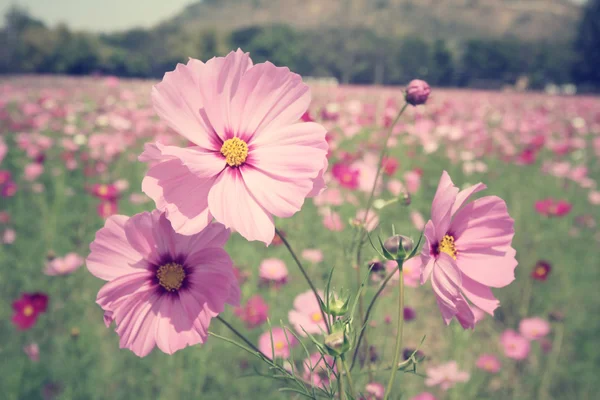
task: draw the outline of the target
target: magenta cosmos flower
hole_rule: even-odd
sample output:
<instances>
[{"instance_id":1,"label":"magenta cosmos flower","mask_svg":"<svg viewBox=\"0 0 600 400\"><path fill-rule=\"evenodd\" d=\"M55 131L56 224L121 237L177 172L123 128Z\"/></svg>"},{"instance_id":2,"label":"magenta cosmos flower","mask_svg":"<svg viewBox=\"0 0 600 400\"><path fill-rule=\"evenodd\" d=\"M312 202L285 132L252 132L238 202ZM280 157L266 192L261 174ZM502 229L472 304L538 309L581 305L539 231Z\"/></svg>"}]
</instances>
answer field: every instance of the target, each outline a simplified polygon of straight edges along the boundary
<instances>
[{"instance_id":1,"label":"magenta cosmos flower","mask_svg":"<svg viewBox=\"0 0 600 400\"><path fill-rule=\"evenodd\" d=\"M114 319L117 326L116 331L120 337L120 347L129 349L141 357L146 356L156 346L168 355L189 345L204 343L211 319L223 311L225 303L238 306L240 298L239 286L233 272L232 261L223 247L231 233L222 225L214 222L195 235L185 236L175 233L165 215L156 210L151 213L145 212L129 218L121 215L111 216L99 231L90 246L91 252L86 261L87 267L93 275L108 282L98 291L97 302L104 311L105 322L108 327Z\"/></svg>"},{"instance_id":2,"label":"magenta cosmos flower","mask_svg":"<svg viewBox=\"0 0 600 400\"><path fill-rule=\"evenodd\" d=\"M492 316L499 304L489 287L505 287L514 280L514 270L517 264L515 257L516 252L511 246L514 230L514 221L508 214L505 202L496 196L487 196L467 203L468 198L473 194L487 188L480 183L461 191L454 185L449 175L444 171L440 180L432 205L431 218L426 225L424 234L426 241L421 254L421 284L425 283L430 277L438 305L447 325L455 315L464 328L473 328L476 320L473 310L465 298Z\"/></svg>"},{"instance_id":3,"label":"magenta cosmos flower","mask_svg":"<svg viewBox=\"0 0 600 400\"><path fill-rule=\"evenodd\" d=\"M166 74L161 82L153 88L152 97L156 112L172 128L195 145L188 147L164 146L159 143L148 145L140 157L141 161L159 162L148 171L142 185L143 191L155 201L158 209L164 211L178 233L189 235L201 231L213 218L238 232L248 240L259 240L270 244L274 236L273 216L289 217L299 211L306 197L317 196L325 186L323 177L327 164L326 155L328 147L325 137L326 129L314 122L298 122L308 108L311 99L309 87L303 83L300 76L268 62L254 65L248 54L239 50L224 57L213 58L205 63L194 59Z\"/></svg>"}]
</instances>

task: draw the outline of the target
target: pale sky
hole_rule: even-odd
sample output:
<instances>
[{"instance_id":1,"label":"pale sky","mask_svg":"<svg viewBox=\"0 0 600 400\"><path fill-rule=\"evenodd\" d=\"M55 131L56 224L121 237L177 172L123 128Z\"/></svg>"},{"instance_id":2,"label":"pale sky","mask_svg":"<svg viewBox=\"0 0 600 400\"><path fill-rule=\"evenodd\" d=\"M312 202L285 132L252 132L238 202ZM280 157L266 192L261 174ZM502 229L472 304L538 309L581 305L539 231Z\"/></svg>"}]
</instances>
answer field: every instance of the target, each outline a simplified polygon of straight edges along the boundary
<instances>
[{"instance_id":1,"label":"pale sky","mask_svg":"<svg viewBox=\"0 0 600 400\"><path fill-rule=\"evenodd\" d=\"M0 0L0 13L2 17L10 5L17 4L25 7L35 17L43 21L48 25L53 26L60 22L64 22L73 29L100 32L124 30L136 27L150 27L180 12L187 5L196 1L194 0ZM583 3L587 0L570 0L576 3Z\"/></svg>"},{"instance_id":2,"label":"pale sky","mask_svg":"<svg viewBox=\"0 0 600 400\"><path fill-rule=\"evenodd\" d=\"M149 27L182 11L185 6L195 2L195 0L0 0L0 15L4 16L5 12L11 5L15 4L25 7L36 18L41 20L48 25L53 26L60 22L64 22L70 27L77 30L85 30L98 32L124 30L138 26Z\"/></svg>"}]
</instances>

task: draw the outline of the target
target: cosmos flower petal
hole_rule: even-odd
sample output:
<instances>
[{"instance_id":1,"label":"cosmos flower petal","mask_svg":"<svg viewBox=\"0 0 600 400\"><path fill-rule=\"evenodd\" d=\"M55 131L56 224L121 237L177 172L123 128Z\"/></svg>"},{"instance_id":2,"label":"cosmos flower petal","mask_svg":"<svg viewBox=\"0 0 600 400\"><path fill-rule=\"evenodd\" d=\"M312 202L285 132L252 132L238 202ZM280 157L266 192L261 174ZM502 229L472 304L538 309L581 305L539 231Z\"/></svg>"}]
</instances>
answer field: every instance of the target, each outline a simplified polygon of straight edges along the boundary
<instances>
[{"instance_id":1,"label":"cosmos flower petal","mask_svg":"<svg viewBox=\"0 0 600 400\"><path fill-rule=\"evenodd\" d=\"M200 78L205 69L205 64L198 60L190 59L187 65L178 64L175 70L166 73L162 81L152 88L152 99L155 110L162 120L166 122L171 128L197 145L207 150L216 150L220 149L218 136L214 133L212 127L205 122L201 115L199 110L203 108L203 99L200 92Z\"/></svg>"},{"instance_id":2,"label":"cosmos flower petal","mask_svg":"<svg viewBox=\"0 0 600 400\"><path fill-rule=\"evenodd\" d=\"M509 248L505 251L500 253L490 250L485 253L482 249L479 253L471 252L464 252L459 254L460 268L463 274L480 283L492 287L504 287L511 283L515 278L514 271L518 263L515 258L516 252L513 248Z\"/></svg>"},{"instance_id":3,"label":"cosmos flower petal","mask_svg":"<svg viewBox=\"0 0 600 400\"><path fill-rule=\"evenodd\" d=\"M129 218L121 215L113 215L106 220L104 228L100 229L96 234L95 240L90 245L90 254L86 261L86 265L89 271L95 276L104 280L112 280L123 275L136 272L136 270L133 266L143 257L128 244L124 228L125 223Z\"/></svg>"},{"instance_id":4,"label":"cosmos flower petal","mask_svg":"<svg viewBox=\"0 0 600 400\"><path fill-rule=\"evenodd\" d=\"M487 188L483 183L479 183L459 192L456 197L455 203L453 204L451 214L454 215L464 204L468 200L470 196Z\"/></svg>"},{"instance_id":5,"label":"cosmos flower petal","mask_svg":"<svg viewBox=\"0 0 600 400\"><path fill-rule=\"evenodd\" d=\"M303 83L299 75L291 72L287 67L277 67L268 61L251 67L243 75L231 103L230 116L230 128L242 138L252 144L254 138L258 138L265 132L275 132L281 128L298 121L308 108L311 99L309 87Z\"/></svg>"},{"instance_id":6,"label":"cosmos flower petal","mask_svg":"<svg viewBox=\"0 0 600 400\"><path fill-rule=\"evenodd\" d=\"M452 231L459 254L464 251L481 248L486 249L510 246L514 233L514 220L509 216L505 202L497 196L487 196L476 200L465 206L456 213L452 225Z\"/></svg>"},{"instance_id":7,"label":"cosmos flower petal","mask_svg":"<svg viewBox=\"0 0 600 400\"><path fill-rule=\"evenodd\" d=\"M488 286L484 285L473 280L466 275L463 274L462 279L462 291L465 295L473 304L492 316L494 315L494 311L499 305L499 301L494 296L491 290Z\"/></svg>"},{"instance_id":8,"label":"cosmos flower petal","mask_svg":"<svg viewBox=\"0 0 600 400\"><path fill-rule=\"evenodd\" d=\"M160 350L167 354L171 354L188 346L203 343L206 339L206 335L201 335L194 327L193 323L183 305L183 302L171 296L167 296L160 302L160 309L158 310L156 330L156 344Z\"/></svg>"},{"instance_id":9,"label":"cosmos flower petal","mask_svg":"<svg viewBox=\"0 0 600 400\"><path fill-rule=\"evenodd\" d=\"M256 200L249 191L238 169L228 168L217 179L209 193L208 200L210 210L216 219L227 227L232 227L249 241L258 240L263 242L267 245L271 243L275 233L275 227L271 216Z\"/></svg>"},{"instance_id":10,"label":"cosmos flower petal","mask_svg":"<svg viewBox=\"0 0 600 400\"><path fill-rule=\"evenodd\" d=\"M432 203L431 212L431 219L436 228L436 241L439 241L447 232L451 222L451 213L454 202L458 193L458 188L454 186L451 179L445 170L441 178L435 195Z\"/></svg>"}]
</instances>

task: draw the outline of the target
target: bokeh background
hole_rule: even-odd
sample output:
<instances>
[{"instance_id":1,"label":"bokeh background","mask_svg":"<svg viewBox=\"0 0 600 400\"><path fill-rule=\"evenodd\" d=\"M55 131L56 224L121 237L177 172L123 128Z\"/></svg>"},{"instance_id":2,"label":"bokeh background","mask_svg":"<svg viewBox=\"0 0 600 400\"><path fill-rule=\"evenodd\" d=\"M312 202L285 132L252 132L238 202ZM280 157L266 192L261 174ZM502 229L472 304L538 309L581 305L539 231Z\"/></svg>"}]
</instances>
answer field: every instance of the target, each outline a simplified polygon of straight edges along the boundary
<instances>
[{"instance_id":1,"label":"bokeh background","mask_svg":"<svg viewBox=\"0 0 600 400\"><path fill-rule=\"evenodd\" d=\"M330 165L341 164L358 172L358 187L349 187L330 174L327 194L307 203L297 216L276 222L299 253L308 249L322 251L322 261L306 260L310 273L322 287L331 267L336 267L335 286L356 289L356 268L364 274L377 255L368 245L358 262L342 254L352 236L352 221L366 200L381 143L391 119L403 104L403 88L414 77L428 81L434 90L426 106L410 107L394 130L380 198L403 200L378 212L381 236L395 229L417 239L443 169L448 171L459 188L482 181L489 186L487 193L505 198L516 228L517 278L508 288L494 290L502 305L494 317L482 319L473 332L443 325L430 287L408 287L407 304L416 314L404 331L406 349L415 349L426 333L419 375L401 375L394 398L410 399L426 390L439 399L597 399L600 392L600 351L598 347L600 300L600 185L600 1L538 0L177 0L51 0L0 1L4 20L0 35L0 399L267 399L296 398L278 391L282 385L258 375L269 370L229 344L211 338L206 345L187 348L170 357L156 350L144 360L118 347L118 336L104 325L95 297L102 283L83 267L57 277L43 273L52 261L73 252L84 259L96 232L112 212L129 215L154 208L139 186L147 166L136 161L146 141L186 144L153 113L150 89L167 72L190 57L206 60L241 47L257 62L270 61L303 75L314 91L307 118L323 123L329 131ZM268 317L277 325L286 323L295 297L307 289L285 248L276 243L267 248L234 235L227 247L239 271L244 301L259 294L268 306ZM381 369L390 364L394 332L394 289L382 297L369 328L369 362ZM505 330L519 330L521 320L538 316L550 325L550 333L532 342L524 360L511 359L500 339ZM31 329L19 330L12 321L12 303L25 292L43 292L49 297L48 307ZM471 377L448 390L424 385L428 369L453 360ZM281 258L290 272L285 285L268 285L259 277L259 265L267 258ZM251 328L231 308L222 315L255 342L269 329L265 323ZM492 372L476 365L481 354L493 354L502 367ZM110 185L118 193L110 200L94 194L94 184ZM370 300L377 288L377 276L372 276L365 295ZM372 378L363 373L355 378L362 390ZM210 329L225 336L230 333L215 320ZM385 383L388 372L378 371L372 380ZM295 348L296 363L302 368L303 349Z\"/></svg>"}]
</instances>

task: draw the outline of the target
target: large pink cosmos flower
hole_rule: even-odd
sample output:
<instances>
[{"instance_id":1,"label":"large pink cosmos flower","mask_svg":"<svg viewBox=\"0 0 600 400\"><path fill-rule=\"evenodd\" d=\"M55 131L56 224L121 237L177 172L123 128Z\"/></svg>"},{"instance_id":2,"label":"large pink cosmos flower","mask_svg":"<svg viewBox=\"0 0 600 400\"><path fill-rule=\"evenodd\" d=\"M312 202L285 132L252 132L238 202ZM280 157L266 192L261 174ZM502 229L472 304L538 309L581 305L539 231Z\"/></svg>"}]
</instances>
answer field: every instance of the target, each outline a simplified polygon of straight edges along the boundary
<instances>
[{"instance_id":1,"label":"large pink cosmos flower","mask_svg":"<svg viewBox=\"0 0 600 400\"><path fill-rule=\"evenodd\" d=\"M455 315L464 328L473 328L475 324L475 316L471 307L464 296L475 305L491 315L499 305L489 287L504 287L514 280L514 270L517 264L515 257L516 251L510 246L514 235L514 221L508 214L505 202L496 196L487 196L467 203L468 198L473 194L487 188L480 183L461 191L454 185L449 175L444 170L432 204L431 219L427 222L424 234L426 241L421 254L421 284L425 283L430 277L438 305L447 325Z\"/></svg>"},{"instance_id":2,"label":"large pink cosmos flower","mask_svg":"<svg viewBox=\"0 0 600 400\"><path fill-rule=\"evenodd\" d=\"M231 233L222 225L214 222L195 235L185 236L175 233L165 215L156 210L151 213L146 212L130 217L116 215L107 219L104 228L100 229L90 247L91 252L87 259L87 267L92 274L101 279L108 281L98 293L97 302L105 312L104 316L107 327L114 319L120 339L120 347L129 349L141 357L146 356L156 346L165 353L171 354L189 345L204 343L211 319L223 311L225 303L235 306L239 306L240 296L239 285L234 275L232 261L223 247Z\"/></svg>"},{"instance_id":3,"label":"large pink cosmos flower","mask_svg":"<svg viewBox=\"0 0 600 400\"><path fill-rule=\"evenodd\" d=\"M178 233L188 235L201 231L213 218L238 232L248 240L259 240L270 244L274 236L273 216L289 217L299 211L306 197L314 197L325 188L323 175L327 166L326 154L328 147L325 137L326 129L315 122L298 122L308 108L310 101L310 89L302 81L300 76L268 62L254 65L249 56L238 49L224 57L213 58L205 63L192 59L185 65L180 64L174 71L165 74L163 81L153 88L152 98L156 112L172 128L195 145L187 148L149 143L139 160L156 163L148 172L142 184L142 190L155 201L158 209L164 211Z\"/></svg>"}]
</instances>

